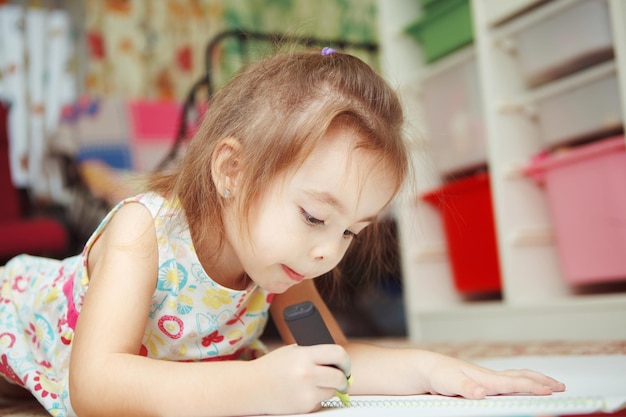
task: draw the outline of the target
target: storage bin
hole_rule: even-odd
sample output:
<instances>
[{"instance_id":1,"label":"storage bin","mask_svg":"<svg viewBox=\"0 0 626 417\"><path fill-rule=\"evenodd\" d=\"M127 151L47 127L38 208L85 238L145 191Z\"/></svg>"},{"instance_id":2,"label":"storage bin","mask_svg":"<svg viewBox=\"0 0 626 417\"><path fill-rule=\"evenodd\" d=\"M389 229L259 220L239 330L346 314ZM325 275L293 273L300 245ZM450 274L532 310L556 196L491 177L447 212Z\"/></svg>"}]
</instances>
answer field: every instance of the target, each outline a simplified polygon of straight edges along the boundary
<instances>
[{"instance_id":1,"label":"storage bin","mask_svg":"<svg viewBox=\"0 0 626 417\"><path fill-rule=\"evenodd\" d=\"M172 101L152 101L138 100L128 102L130 140L132 144L135 169L140 172L148 172L157 168L171 149L176 137L182 112L182 104Z\"/></svg>"},{"instance_id":2,"label":"storage bin","mask_svg":"<svg viewBox=\"0 0 626 417\"><path fill-rule=\"evenodd\" d=\"M100 98L83 97L69 109L66 111L73 113L67 115L67 121L74 124L76 131L76 136L79 146L91 146L115 144L120 145L128 143L128 119L126 106L124 100L116 97L105 96Z\"/></svg>"},{"instance_id":3,"label":"storage bin","mask_svg":"<svg viewBox=\"0 0 626 417\"><path fill-rule=\"evenodd\" d=\"M419 3L421 7L422 11L425 11L432 8L440 5L446 2L444 1L446 0L420 0Z\"/></svg>"},{"instance_id":4,"label":"storage bin","mask_svg":"<svg viewBox=\"0 0 626 417\"><path fill-rule=\"evenodd\" d=\"M501 289L499 264L490 188L488 173L481 173L451 182L444 185L440 188L422 196L422 199L436 207L442 215L455 286L459 292L466 295L496 292Z\"/></svg>"},{"instance_id":5,"label":"storage bin","mask_svg":"<svg viewBox=\"0 0 626 417\"><path fill-rule=\"evenodd\" d=\"M133 170L132 152L128 144L111 144L109 145L103 144L101 145L88 145L79 147L77 155L77 161L80 162L93 159L99 160L105 163L112 168L124 170Z\"/></svg>"},{"instance_id":6,"label":"storage bin","mask_svg":"<svg viewBox=\"0 0 626 417\"><path fill-rule=\"evenodd\" d=\"M558 255L565 281L575 284L587 284L620 280L626 280L626 148L623 135L553 154L535 158L526 169L526 173L544 187L546 192L551 216L555 231Z\"/></svg>"},{"instance_id":7,"label":"storage bin","mask_svg":"<svg viewBox=\"0 0 626 417\"><path fill-rule=\"evenodd\" d=\"M422 12L432 12L438 8L438 7L445 6L448 2L448 0L419 0L419 3L421 7Z\"/></svg>"},{"instance_id":8,"label":"storage bin","mask_svg":"<svg viewBox=\"0 0 626 417\"><path fill-rule=\"evenodd\" d=\"M571 86L555 94L546 96L537 100L535 104L539 132L547 148L553 147L587 138L598 137L614 134L621 129L623 124L620 91L616 74L614 70L586 80L575 86Z\"/></svg>"},{"instance_id":9,"label":"storage bin","mask_svg":"<svg viewBox=\"0 0 626 417\"><path fill-rule=\"evenodd\" d=\"M535 86L563 76L608 59L613 56L613 44L608 7L606 0L579 0L569 2L566 8L557 11L531 24L513 35L514 42L522 73L529 86Z\"/></svg>"},{"instance_id":10,"label":"storage bin","mask_svg":"<svg viewBox=\"0 0 626 417\"><path fill-rule=\"evenodd\" d=\"M421 80L421 97L423 101L423 117L435 167L441 176L472 169L486 165L487 161L487 150L482 98L475 56L473 52L458 59L451 65L426 77ZM454 58L458 56L456 52Z\"/></svg>"},{"instance_id":11,"label":"storage bin","mask_svg":"<svg viewBox=\"0 0 626 417\"><path fill-rule=\"evenodd\" d=\"M406 28L406 32L421 44L424 57L427 62L432 62L464 46L473 42L473 32L471 12L469 0L441 0L433 2L428 2L430 7L424 9L418 20Z\"/></svg>"}]
</instances>

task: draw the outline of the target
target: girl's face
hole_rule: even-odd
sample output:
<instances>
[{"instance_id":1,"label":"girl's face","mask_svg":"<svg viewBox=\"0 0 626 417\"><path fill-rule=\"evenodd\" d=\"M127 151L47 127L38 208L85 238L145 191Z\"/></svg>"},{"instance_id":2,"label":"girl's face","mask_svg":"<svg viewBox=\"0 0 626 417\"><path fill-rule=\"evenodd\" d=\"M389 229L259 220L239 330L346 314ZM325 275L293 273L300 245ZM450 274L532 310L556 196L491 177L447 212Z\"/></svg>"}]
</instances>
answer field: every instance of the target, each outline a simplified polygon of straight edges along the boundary
<instances>
[{"instance_id":1,"label":"girl's face","mask_svg":"<svg viewBox=\"0 0 626 417\"><path fill-rule=\"evenodd\" d=\"M297 171L289 173L268 186L259 203L251 212L249 235L239 232L238 225L233 216L226 215L227 248L249 277L262 288L274 293L281 293L305 279L312 279L333 269L343 257L350 244L366 226L371 223L392 197L393 181L371 151L353 148L356 141L355 132L345 128L335 127L329 129L318 145Z\"/></svg>"}]
</instances>

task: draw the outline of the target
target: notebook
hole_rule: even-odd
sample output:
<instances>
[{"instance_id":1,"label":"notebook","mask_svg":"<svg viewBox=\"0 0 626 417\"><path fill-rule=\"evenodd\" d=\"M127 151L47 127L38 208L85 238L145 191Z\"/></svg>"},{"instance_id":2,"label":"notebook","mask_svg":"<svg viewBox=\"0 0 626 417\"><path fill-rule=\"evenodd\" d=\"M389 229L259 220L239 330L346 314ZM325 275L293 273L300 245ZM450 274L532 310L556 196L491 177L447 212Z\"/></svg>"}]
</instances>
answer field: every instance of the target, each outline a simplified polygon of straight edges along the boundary
<instances>
[{"instance_id":1,"label":"notebook","mask_svg":"<svg viewBox=\"0 0 626 417\"><path fill-rule=\"evenodd\" d=\"M543 372L565 383L567 387L567 391L546 396L492 396L482 400L472 400L434 395L396 396L351 396L351 407L346 407L336 398L323 402L323 408L316 414L326 417L355 416L424 417L492 417L551 416L588 414L598 412L613 412L626 407L626 355L583 355L578 356L524 356L509 358L501 358L476 361L480 365L499 370L528 368Z\"/></svg>"}]
</instances>

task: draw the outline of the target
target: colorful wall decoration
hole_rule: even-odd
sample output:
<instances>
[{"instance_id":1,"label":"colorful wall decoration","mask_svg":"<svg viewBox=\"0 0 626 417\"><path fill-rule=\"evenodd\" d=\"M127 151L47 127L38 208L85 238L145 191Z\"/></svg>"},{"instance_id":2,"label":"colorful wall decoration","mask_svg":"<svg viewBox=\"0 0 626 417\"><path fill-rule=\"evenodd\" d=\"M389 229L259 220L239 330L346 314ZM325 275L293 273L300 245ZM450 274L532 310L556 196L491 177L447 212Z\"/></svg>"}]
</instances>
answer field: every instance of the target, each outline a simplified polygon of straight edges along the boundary
<instances>
[{"instance_id":1,"label":"colorful wall decoration","mask_svg":"<svg viewBox=\"0 0 626 417\"><path fill-rule=\"evenodd\" d=\"M346 39L354 41L376 41L376 0L318 0L314 2L301 0L85 0L85 29L88 54L85 78L85 91L91 95L118 95L128 98L163 99L182 100L194 81L200 77L205 69L204 55L207 44L216 34L228 29L242 29L248 31L285 33L291 36L314 37L325 39ZM234 59L229 63L229 55L237 55L236 45L225 43L220 58L228 75L241 64ZM259 54L265 53L264 47L259 46Z\"/></svg>"}]
</instances>

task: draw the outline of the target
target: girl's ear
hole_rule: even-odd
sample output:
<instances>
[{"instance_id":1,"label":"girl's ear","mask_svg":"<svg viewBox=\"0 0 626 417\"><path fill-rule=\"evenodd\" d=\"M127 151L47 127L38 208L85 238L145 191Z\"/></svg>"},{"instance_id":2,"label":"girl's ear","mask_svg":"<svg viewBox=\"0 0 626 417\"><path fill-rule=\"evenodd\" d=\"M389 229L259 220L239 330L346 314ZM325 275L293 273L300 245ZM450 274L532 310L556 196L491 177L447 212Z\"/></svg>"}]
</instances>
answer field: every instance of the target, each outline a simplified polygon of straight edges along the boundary
<instances>
[{"instance_id":1,"label":"girl's ear","mask_svg":"<svg viewBox=\"0 0 626 417\"><path fill-rule=\"evenodd\" d=\"M241 174L242 164L242 153L241 155L242 145L238 139L231 137L227 137L217 142L211 161L211 170L212 178L218 192L227 199L236 193L238 181Z\"/></svg>"}]
</instances>

